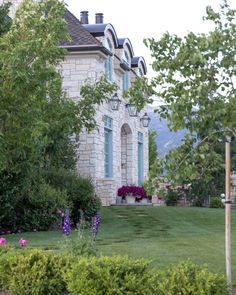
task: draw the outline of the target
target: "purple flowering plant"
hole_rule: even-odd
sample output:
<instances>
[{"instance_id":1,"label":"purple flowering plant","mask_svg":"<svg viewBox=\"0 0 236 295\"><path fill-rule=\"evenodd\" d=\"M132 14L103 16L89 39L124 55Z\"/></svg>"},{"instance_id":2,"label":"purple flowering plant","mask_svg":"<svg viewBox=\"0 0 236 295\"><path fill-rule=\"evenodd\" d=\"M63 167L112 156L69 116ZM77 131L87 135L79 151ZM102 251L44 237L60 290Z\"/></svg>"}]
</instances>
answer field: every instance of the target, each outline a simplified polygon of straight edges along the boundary
<instances>
[{"instance_id":1,"label":"purple flowering plant","mask_svg":"<svg viewBox=\"0 0 236 295\"><path fill-rule=\"evenodd\" d=\"M99 230L100 222L101 224L101 215L97 212L92 218L92 228L93 236L95 237L97 234Z\"/></svg>"},{"instance_id":2,"label":"purple flowering plant","mask_svg":"<svg viewBox=\"0 0 236 295\"><path fill-rule=\"evenodd\" d=\"M117 194L118 196L125 197L127 195L131 195L135 197L140 199L147 198L147 195L145 189L141 186L122 186L122 187L118 189Z\"/></svg>"},{"instance_id":3,"label":"purple flowering plant","mask_svg":"<svg viewBox=\"0 0 236 295\"><path fill-rule=\"evenodd\" d=\"M69 234L70 236L71 231L71 227L70 214L69 209L67 209L65 213L65 216L63 226L63 233L68 236Z\"/></svg>"}]
</instances>

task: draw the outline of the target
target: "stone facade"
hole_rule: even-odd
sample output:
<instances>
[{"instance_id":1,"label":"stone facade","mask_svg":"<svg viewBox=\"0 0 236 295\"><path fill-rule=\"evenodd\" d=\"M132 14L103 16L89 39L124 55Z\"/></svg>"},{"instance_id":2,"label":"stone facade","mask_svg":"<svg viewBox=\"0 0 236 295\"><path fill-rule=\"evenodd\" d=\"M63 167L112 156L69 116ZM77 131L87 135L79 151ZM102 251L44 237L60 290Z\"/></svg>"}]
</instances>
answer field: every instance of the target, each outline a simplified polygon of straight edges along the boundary
<instances>
[{"instance_id":1,"label":"stone facade","mask_svg":"<svg viewBox=\"0 0 236 295\"><path fill-rule=\"evenodd\" d=\"M116 193L118 188L123 185L138 185L140 181L139 176L140 169L143 169L142 175L143 181L147 178L148 172L148 128L142 126L140 119L144 114L144 110L135 117L130 117L126 106L127 102L123 97L123 84L124 74L128 75L128 86L130 87L137 76L145 74L146 70L145 62L142 57L134 57L132 45L128 39L117 39L114 28L109 24L99 24L100 32L99 36L93 35L94 26L86 24L82 26L101 44L101 46L104 50L97 48L82 50L76 47L68 46L68 53L61 65L59 69L63 78L63 87L70 98L76 101L81 99L80 94L80 88L87 81L94 82L106 73L105 66L105 62L109 57L112 67L112 82L115 82L119 87L117 93L121 101L119 111L111 110L109 102L97 107L96 118L98 129L88 134L85 132L80 135L80 143L78 153L78 158L77 169L79 174L91 178L94 182L97 194L101 197L103 205L108 206L116 202ZM104 116L111 118L113 123L112 130L112 177L105 177L105 147ZM143 150L141 159L138 159L138 133L142 134L143 140L142 146ZM20 0L17 0L13 8L13 12L19 4ZM111 53L107 54L107 41L110 46L109 50Z\"/></svg>"}]
</instances>

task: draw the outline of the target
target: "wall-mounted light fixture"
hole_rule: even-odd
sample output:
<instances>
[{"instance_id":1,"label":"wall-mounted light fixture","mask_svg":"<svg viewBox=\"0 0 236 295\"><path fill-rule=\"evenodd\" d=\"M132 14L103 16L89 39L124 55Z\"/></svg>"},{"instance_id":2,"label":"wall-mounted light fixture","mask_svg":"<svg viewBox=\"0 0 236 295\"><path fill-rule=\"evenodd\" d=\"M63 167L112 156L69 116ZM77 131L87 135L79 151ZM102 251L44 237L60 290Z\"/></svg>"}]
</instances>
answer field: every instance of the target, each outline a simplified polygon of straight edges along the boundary
<instances>
[{"instance_id":1,"label":"wall-mounted light fixture","mask_svg":"<svg viewBox=\"0 0 236 295\"><path fill-rule=\"evenodd\" d=\"M112 110L116 110L116 112L119 108L121 101L118 96L116 92L109 100L110 106Z\"/></svg>"},{"instance_id":2,"label":"wall-mounted light fixture","mask_svg":"<svg viewBox=\"0 0 236 295\"><path fill-rule=\"evenodd\" d=\"M127 104L126 105L126 109L127 107L130 116L133 117L137 117L137 108L135 104L131 103Z\"/></svg>"},{"instance_id":3,"label":"wall-mounted light fixture","mask_svg":"<svg viewBox=\"0 0 236 295\"><path fill-rule=\"evenodd\" d=\"M151 119L147 114L146 112L140 120L142 122L143 126L144 127L148 127L151 120Z\"/></svg>"}]
</instances>

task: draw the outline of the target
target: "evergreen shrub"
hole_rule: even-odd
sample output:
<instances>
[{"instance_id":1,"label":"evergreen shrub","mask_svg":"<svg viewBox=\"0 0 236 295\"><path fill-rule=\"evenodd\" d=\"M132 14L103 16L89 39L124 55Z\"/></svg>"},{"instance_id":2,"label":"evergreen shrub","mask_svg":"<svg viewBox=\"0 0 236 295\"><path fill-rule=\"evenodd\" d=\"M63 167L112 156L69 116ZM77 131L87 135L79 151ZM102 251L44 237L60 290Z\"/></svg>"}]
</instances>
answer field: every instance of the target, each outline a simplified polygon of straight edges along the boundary
<instances>
[{"instance_id":1,"label":"evergreen shrub","mask_svg":"<svg viewBox=\"0 0 236 295\"><path fill-rule=\"evenodd\" d=\"M65 277L68 287L68 291L74 294L81 294L92 295L96 294L105 295L124 295L122 294L131 295L155 295L154 291L150 282L150 273L148 270L148 263L142 260L132 260L125 257L118 257L83 258L73 264L71 271L68 272Z\"/></svg>"},{"instance_id":2,"label":"evergreen shrub","mask_svg":"<svg viewBox=\"0 0 236 295\"><path fill-rule=\"evenodd\" d=\"M183 294L186 295L229 295L229 288L226 281L225 277L222 275L211 273L206 266L199 266L189 261L187 262L183 262L174 266L170 267L158 277L158 281L156 282L158 293L156 294L165 295Z\"/></svg>"},{"instance_id":3,"label":"evergreen shrub","mask_svg":"<svg viewBox=\"0 0 236 295\"><path fill-rule=\"evenodd\" d=\"M91 180L80 176L74 171L70 171L63 169L52 170L46 173L46 177L50 185L54 186L55 188L66 192L67 196L67 201L70 207L71 211L71 218L75 226L79 222L80 216L80 210L82 210L86 219L89 220L92 218L101 207L101 202L99 197L95 193L95 189L93 184Z\"/></svg>"},{"instance_id":4,"label":"evergreen shrub","mask_svg":"<svg viewBox=\"0 0 236 295\"><path fill-rule=\"evenodd\" d=\"M61 295L66 289L66 285L63 279L62 274L69 265L70 261L68 257L59 255L49 252L37 250L27 250L16 252L10 251L0 254L0 289L9 291L16 295Z\"/></svg>"},{"instance_id":5,"label":"evergreen shrub","mask_svg":"<svg viewBox=\"0 0 236 295\"><path fill-rule=\"evenodd\" d=\"M224 208L224 206L222 202L220 197L212 197L210 201L210 207L213 208Z\"/></svg>"}]
</instances>

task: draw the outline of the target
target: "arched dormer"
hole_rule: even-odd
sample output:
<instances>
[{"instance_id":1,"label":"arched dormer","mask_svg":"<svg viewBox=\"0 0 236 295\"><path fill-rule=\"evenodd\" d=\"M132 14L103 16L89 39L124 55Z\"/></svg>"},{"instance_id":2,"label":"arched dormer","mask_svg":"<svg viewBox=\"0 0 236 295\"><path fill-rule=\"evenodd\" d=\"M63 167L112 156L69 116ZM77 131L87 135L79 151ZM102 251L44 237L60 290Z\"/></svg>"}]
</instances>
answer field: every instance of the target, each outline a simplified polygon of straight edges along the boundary
<instances>
[{"instance_id":1,"label":"arched dormer","mask_svg":"<svg viewBox=\"0 0 236 295\"><path fill-rule=\"evenodd\" d=\"M118 40L116 32L114 28L111 24L107 24L99 23L97 24L83 24L83 27L88 31L95 37L106 37L110 36L111 40L112 39L114 46L114 48L118 48ZM104 44L103 42L104 46L105 46L105 43ZM99 39L100 41L102 40L100 39ZM105 42L105 39L104 41Z\"/></svg>"},{"instance_id":2,"label":"arched dormer","mask_svg":"<svg viewBox=\"0 0 236 295\"><path fill-rule=\"evenodd\" d=\"M133 68L138 76L143 76L147 74L147 68L146 63L143 57L141 56L137 56L133 57L131 61L131 64L132 70Z\"/></svg>"},{"instance_id":3,"label":"arched dormer","mask_svg":"<svg viewBox=\"0 0 236 295\"><path fill-rule=\"evenodd\" d=\"M83 27L92 35L99 40L108 51L108 55L104 63L105 73L106 78L110 81L112 82L113 81L114 61L114 56L115 50L118 46L118 39L115 31L113 26L110 24L97 23L95 24L83 24Z\"/></svg>"},{"instance_id":4,"label":"arched dormer","mask_svg":"<svg viewBox=\"0 0 236 295\"><path fill-rule=\"evenodd\" d=\"M118 48L121 49L122 49L128 52L131 58L132 59L134 55L134 53L132 45L129 39L127 38L119 38L118 41Z\"/></svg>"}]
</instances>

